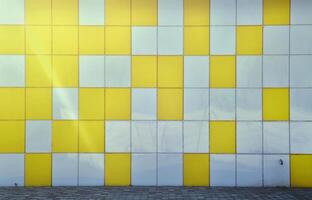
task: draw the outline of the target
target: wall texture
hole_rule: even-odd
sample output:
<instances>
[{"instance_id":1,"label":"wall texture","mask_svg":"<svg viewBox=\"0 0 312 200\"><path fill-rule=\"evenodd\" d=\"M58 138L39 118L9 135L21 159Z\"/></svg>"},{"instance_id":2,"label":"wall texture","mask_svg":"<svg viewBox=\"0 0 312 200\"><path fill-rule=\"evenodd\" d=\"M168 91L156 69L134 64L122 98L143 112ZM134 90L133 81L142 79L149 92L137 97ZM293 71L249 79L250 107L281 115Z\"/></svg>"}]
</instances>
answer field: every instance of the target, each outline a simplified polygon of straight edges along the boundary
<instances>
[{"instance_id":1,"label":"wall texture","mask_svg":"<svg viewBox=\"0 0 312 200\"><path fill-rule=\"evenodd\" d=\"M11 186L15 184L22 186L97 185L164 185L209 186L273 186L312 187L312 0L114 0L0 0L0 186Z\"/></svg>"}]
</instances>

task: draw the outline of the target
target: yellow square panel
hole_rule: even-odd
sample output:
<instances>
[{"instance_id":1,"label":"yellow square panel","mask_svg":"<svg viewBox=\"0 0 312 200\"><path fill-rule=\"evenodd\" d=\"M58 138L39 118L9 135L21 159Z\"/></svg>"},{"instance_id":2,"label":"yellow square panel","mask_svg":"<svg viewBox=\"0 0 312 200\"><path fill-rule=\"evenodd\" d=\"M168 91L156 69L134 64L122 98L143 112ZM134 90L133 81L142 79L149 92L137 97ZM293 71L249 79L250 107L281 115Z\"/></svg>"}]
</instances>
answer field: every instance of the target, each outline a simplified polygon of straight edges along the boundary
<instances>
[{"instance_id":1,"label":"yellow square panel","mask_svg":"<svg viewBox=\"0 0 312 200\"><path fill-rule=\"evenodd\" d=\"M286 88L267 88L263 89L263 120L289 120L289 90Z\"/></svg>"},{"instance_id":2,"label":"yellow square panel","mask_svg":"<svg viewBox=\"0 0 312 200\"><path fill-rule=\"evenodd\" d=\"M105 24L108 25L130 25L130 6L131 8L130 0L105 0Z\"/></svg>"},{"instance_id":3,"label":"yellow square panel","mask_svg":"<svg viewBox=\"0 0 312 200\"><path fill-rule=\"evenodd\" d=\"M79 29L79 53L82 54L104 54L104 26L80 26Z\"/></svg>"},{"instance_id":4,"label":"yellow square panel","mask_svg":"<svg viewBox=\"0 0 312 200\"><path fill-rule=\"evenodd\" d=\"M131 169L130 171L131 163L131 155L129 154L106 154L105 157L105 184L109 186L129 186L130 184L130 179Z\"/></svg>"},{"instance_id":5,"label":"yellow square panel","mask_svg":"<svg viewBox=\"0 0 312 200\"><path fill-rule=\"evenodd\" d=\"M104 121L80 121L79 124L79 152L84 152L103 153L104 151Z\"/></svg>"},{"instance_id":6,"label":"yellow square panel","mask_svg":"<svg viewBox=\"0 0 312 200\"><path fill-rule=\"evenodd\" d=\"M237 26L237 54L240 55L261 55L263 50L262 43L263 37L262 30L262 26Z\"/></svg>"},{"instance_id":7,"label":"yellow square panel","mask_svg":"<svg viewBox=\"0 0 312 200\"><path fill-rule=\"evenodd\" d=\"M26 119L30 119L33 120L37 119L44 120L52 119L52 89L48 88L27 88L26 91Z\"/></svg>"},{"instance_id":8,"label":"yellow square panel","mask_svg":"<svg viewBox=\"0 0 312 200\"><path fill-rule=\"evenodd\" d=\"M0 121L0 128L1 132L0 137L0 153L22 153L24 152L25 142L24 144L25 138L25 122L23 121Z\"/></svg>"},{"instance_id":9,"label":"yellow square panel","mask_svg":"<svg viewBox=\"0 0 312 200\"><path fill-rule=\"evenodd\" d=\"M131 105L130 101L131 97L131 93L130 89L122 88L118 88L114 89L110 88L105 90L105 119L112 120L130 120L130 109Z\"/></svg>"},{"instance_id":10,"label":"yellow square panel","mask_svg":"<svg viewBox=\"0 0 312 200\"><path fill-rule=\"evenodd\" d=\"M133 56L132 59L132 87L156 87L157 77L157 57L155 56Z\"/></svg>"},{"instance_id":11,"label":"yellow square panel","mask_svg":"<svg viewBox=\"0 0 312 200\"><path fill-rule=\"evenodd\" d=\"M113 26L115 27L106 27L105 30L105 53L108 54L112 55L116 54L119 55L124 54L129 55L131 52L131 36L130 27L119 27Z\"/></svg>"},{"instance_id":12,"label":"yellow square panel","mask_svg":"<svg viewBox=\"0 0 312 200\"><path fill-rule=\"evenodd\" d=\"M210 7L210 0L184 0L184 25L209 25Z\"/></svg>"},{"instance_id":13,"label":"yellow square panel","mask_svg":"<svg viewBox=\"0 0 312 200\"><path fill-rule=\"evenodd\" d=\"M78 27L72 26L54 26L53 29L53 54L75 54L75 56L78 52Z\"/></svg>"},{"instance_id":14,"label":"yellow square panel","mask_svg":"<svg viewBox=\"0 0 312 200\"><path fill-rule=\"evenodd\" d=\"M184 154L184 186L209 186L210 175L209 174L210 169L209 166L209 154Z\"/></svg>"},{"instance_id":15,"label":"yellow square panel","mask_svg":"<svg viewBox=\"0 0 312 200\"><path fill-rule=\"evenodd\" d=\"M0 25L0 54L24 54L25 52L25 39L24 26L17 26L19 25L10 26Z\"/></svg>"},{"instance_id":16,"label":"yellow square panel","mask_svg":"<svg viewBox=\"0 0 312 200\"><path fill-rule=\"evenodd\" d=\"M312 155L291 155L291 167L290 165L291 172L291 176L290 174L291 180L291 187L312 187Z\"/></svg>"},{"instance_id":17,"label":"yellow square panel","mask_svg":"<svg viewBox=\"0 0 312 200\"><path fill-rule=\"evenodd\" d=\"M55 152L78 152L78 121L71 121L65 120L67 121L53 121L52 126L52 151Z\"/></svg>"},{"instance_id":18,"label":"yellow square panel","mask_svg":"<svg viewBox=\"0 0 312 200\"><path fill-rule=\"evenodd\" d=\"M236 151L236 125L234 121L211 121L210 124L210 152L213 153L221 153L234 154Z\"/></svg>"},{"instance_id":19,"label":"yellow square panel","mask_svg":"<svg viewBox=\"0 0 312 200\"><path fill-rule=\"evenodd\" d=\"M52 31L51 26L29 26L27 27L26 28L26 54L51 54L52 49L52 45L51 43L52 39L51 37Z\"/></svg>"},{"instance_id":20,"label":"yellow square panel","mask_svg":"<svg viewBox=\"0 0 312 200\"><path fill-rule=\"evenodd\" d=\"M210 65L210 87L215 88L235 88L236 84L236 61L235 56L211 56Z\"/></svg>"},{"instance_id":21,"label":"yellow square panel","mask_svg":"<svg viewBox=\"0 0 312 200\"><path fill-rule=\"evenodd\" d=\"M264 4L263 12L264 18L264 24L267 25L289 25L290 21L290 0L264 0L263 4Z\"/></svg>"},{"instance_id":22,"label":"yellow square panel","mask_svg":"<svg viewBox=\"0 0 312 200\"><path fill-rule=\"evenodd\" d=\"M54 25L77 25L78 23L78 0L52 0L52 20Z\"/></svg>"},{"instance_id":23,"label":"yellow square panel","mask_svg":"<svg viewBox=\"0 0 312 200\"><path fill-rule=\"evenodd\" d=\"M26 0L25 3L25 14L26 24L35 25L50 25L52 21L52 0Z\"/></svg>"},{"instance_id":24,"label":"yellow square panel","mask_svg":"<svg viewBox=\"0 0 312 200\"><path fill-rule=\"evenodd\" d=\"M157 26L157 11L158 13L157 5L157 0L133 0L131 1L132 5L131 7L132 9L131 17L132 21L132 25L137 26L146 26L148 25Z\"/></svg>"},{"instance_id":25,"label":"yellow square panel","mask_svg":"<svg viewBox=\"0 0 312 200\"><path fill-rule=\"evenodd\" d=\"M183 57L181 56L159 56L158 59L158 87L183 87Z\"/></svg>"},{"instance_id":26,"label":"yellow square panel","mask_svg":"<svg viewBox=\"0 0 312 200\"><path fill-rule=\"evenodd\" d=\"M184 30L184 54L187 55L209 55L209 50L210 52L209 45L210 45L209 40L209 27L185 27Z\"/></svg>"},{"instance_id":27,"label":"yellow square panel","mask_svg":"<svg viewBox=\"0 0 312 200\"><path fill-rule=\"evenodd\" d=\"M52 165L52 163L51 154L26 154L25 157L25 186L51 186Z\"/></svg>"},{"instance_id":28,"label":"yellow square panel","mask_svg":"<svg viewBox=\"0 0 312 200\"><path fill-rule=\"evenodd\" d=\"M52 83L52 57L47 55L28 55L30 56L26 56L26 86L29 87L51 87Z\"/></svg>"},{"instance_id":29,"label":"yellow square panel","mask_svg":"<svg viewBox=\"0 0 312 200\"><path fill-rule=\"evenodd\" d=\"M78 87L78 75L79 77L78 70L78 57L76 56L53 56L53 87Z\"/></svg>"},{"instance_id":30,"label":"yellow square panel","mask_svg":"<svg viewBox=\"0 0 312 200\"><path fill-rule=\"evenodd\" d=\"M12 120L25 119L25 89L19 88L0 88L0 120Z\"/></svg>"},{"instance_id":31,"label":"yellow square panel","mask_svg":"<svg viewBox=\"0 0 312 200\"><path fill-rule=\"evenodd\" d=\"M79 116L81 120L104 120L104 97L105 99L104 93L104 89L94 88L81 88L79 92Z\"/></svg>"},{"instance_id":32,"label":"yellow square panel","mask_svg":"<svg viewBox=\"0 0 312 200\"><path fill-rule=\"evenodd\" d=\"M158 119L161 120L183 120L183 89L158 89Z\"/></svg>"}]
</instances>

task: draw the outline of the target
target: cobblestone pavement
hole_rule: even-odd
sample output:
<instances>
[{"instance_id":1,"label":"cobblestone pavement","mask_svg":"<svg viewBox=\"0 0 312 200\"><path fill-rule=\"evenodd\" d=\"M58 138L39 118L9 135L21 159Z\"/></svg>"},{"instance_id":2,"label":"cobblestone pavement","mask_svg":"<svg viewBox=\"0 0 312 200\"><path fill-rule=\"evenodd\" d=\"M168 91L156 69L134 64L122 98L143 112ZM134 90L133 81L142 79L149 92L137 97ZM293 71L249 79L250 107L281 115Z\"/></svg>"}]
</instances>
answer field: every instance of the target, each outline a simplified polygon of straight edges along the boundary
<instances>
[{"instance_id":1,"label":"cobblestone pavement","mask_svg":"<svg viewBox=\"0 0 312 200\"><path fill-rule=\"evenodd\" d=\"M16 200L23 199L88 199L116 199L120 200L127 199L143 200L148 199L155 199L159 200L168 199L204 199L245 200L251 199L254 200L262 199L275 200L307 200L312 199L312 189L300 189L278 188L217 188L195 187L55 187L51 188L47 187L36 188L10 187L0 187L0 199L12 199Z\"/></svg>"}]
</instances>

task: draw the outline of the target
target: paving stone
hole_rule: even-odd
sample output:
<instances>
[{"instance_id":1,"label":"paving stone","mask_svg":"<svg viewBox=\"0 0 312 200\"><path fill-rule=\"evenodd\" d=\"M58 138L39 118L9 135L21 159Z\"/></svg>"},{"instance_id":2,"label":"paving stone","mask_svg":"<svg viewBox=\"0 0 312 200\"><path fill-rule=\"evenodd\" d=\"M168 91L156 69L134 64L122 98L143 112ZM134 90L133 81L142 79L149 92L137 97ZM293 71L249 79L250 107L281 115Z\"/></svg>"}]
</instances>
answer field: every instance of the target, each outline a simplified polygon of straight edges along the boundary
<instances>
[{"instance_id":1,"label":"paving stone","mask_svg":"<svg viewBox=\"0 0 312 200\"><path fill-rule=\"evenodd\" d=\"M35 200L40 199L80 200L84 199L97 200L103 199L114 200L145 200L154 199L161 200L182 199L199 200L203 199L214 200L220 199L227 200L303 200L312 200L312 189L271 188L230 188L214 187L210 188L204 187L0 187L0 199L12 199L16 200L33 199Z\"/></svg>"}]
</instances>

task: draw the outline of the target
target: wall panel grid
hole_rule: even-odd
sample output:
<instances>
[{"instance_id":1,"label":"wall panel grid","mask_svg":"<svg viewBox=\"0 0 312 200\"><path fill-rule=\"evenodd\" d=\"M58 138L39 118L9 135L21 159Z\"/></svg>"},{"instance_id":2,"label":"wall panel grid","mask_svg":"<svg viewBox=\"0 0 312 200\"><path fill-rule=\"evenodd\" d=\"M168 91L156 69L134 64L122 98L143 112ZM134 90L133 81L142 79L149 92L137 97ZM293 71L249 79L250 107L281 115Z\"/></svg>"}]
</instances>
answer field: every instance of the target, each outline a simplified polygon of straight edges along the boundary
<instances>
[{"instance_id":1,"label":"wall panel grid","mask_svg":"<svg viewBox=\"0 0 312 200\"><path fill-rule=\"evenodd\" d=\"M312 68L312 1L306 0L0 0L0 186L117 185L254 186L279 186L312 187Z\"/></svg>"}]
</instances>

